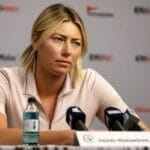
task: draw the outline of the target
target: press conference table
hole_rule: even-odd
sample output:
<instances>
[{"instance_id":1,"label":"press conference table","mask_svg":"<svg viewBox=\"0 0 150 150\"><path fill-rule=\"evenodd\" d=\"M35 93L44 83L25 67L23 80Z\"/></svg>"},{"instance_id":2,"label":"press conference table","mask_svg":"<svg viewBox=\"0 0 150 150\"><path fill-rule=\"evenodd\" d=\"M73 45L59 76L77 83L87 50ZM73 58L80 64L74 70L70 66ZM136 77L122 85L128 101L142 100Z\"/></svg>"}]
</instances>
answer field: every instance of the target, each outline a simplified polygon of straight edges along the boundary
<instances>
[{"instance_id":1,"label":"press conference table","mask_svg":"<svg viewBox=\"0 0 150 150\"><path fill-rule=\"evenodd\" d=\"M111 132L106 131L102 132L92 131L77 131L74 138L73 145L36 145L32 146L22 145L0 145L0 150L150 150L150 132L129 132L125 131L123 132L119 132L115 131Z\"/></svg>"},{"instance_id":2,"label":"press conference table","mask_svg":"<svg viewBox=\"0 0 150 150\"><path fill-rule=\"evenodd\" d=\"M150 146L149 148L147 147L127 147L123 146L119 147L111 147L110 145L107 147L84 147L76 146L72 146L60 145L62 146L54 145L48 145L32 146L16 145L0 145L0 150L150 150Z\"/></svg>"}]
</instances>

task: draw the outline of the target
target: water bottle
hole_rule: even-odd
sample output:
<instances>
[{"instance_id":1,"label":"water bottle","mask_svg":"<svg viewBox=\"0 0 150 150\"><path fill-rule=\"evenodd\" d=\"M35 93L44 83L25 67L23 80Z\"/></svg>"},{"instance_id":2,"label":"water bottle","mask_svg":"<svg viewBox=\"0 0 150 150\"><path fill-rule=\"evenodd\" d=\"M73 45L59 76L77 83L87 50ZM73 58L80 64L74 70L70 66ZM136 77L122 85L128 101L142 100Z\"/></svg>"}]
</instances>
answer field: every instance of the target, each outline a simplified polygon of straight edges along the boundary
<instances>
[{"instance_id":1,"label":"water bottle","mask_svg":"<svg viewBox=\"0 0 150 150\"><path fill-rule=\"evenodd\" d=\"M36 104L36 99L33 97L29 97L28 99L28 103L26 108L25 109L23 113L23 144L28 145L37 145L39 142L39 114Z\"/></svg>"}]
</instances>

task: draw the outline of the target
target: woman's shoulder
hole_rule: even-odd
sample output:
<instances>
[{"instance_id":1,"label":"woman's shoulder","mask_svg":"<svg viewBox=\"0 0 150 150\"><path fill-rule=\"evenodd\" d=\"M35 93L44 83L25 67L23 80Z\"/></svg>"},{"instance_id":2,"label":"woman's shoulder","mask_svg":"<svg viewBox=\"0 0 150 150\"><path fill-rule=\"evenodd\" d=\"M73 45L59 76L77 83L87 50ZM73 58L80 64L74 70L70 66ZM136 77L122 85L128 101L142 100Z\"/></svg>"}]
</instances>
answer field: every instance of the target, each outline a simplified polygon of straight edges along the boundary
<instances>
[{"instance_id":1,"label":"woman's shoulder","mask_svg":"<svg viewBox=\"0 0 150 150\"><path fill-rule=\"evenodd\" d=\"M107 85L109 84L107 80L103 77L104 76L100 74L102 73L100 73L94 69L92 68L86 68L88 69L84 69L84 75L83 82L84 80L87 84L91 84L97 86L95 85L100 85L100 86L108 84Z\"/></svg>"},{"instance_id":2,"label":"woman's shoulder","mask_svg":"<svg viewBox=\"0 0 150 150\"><path fill-rule=\"evenodd\" d=\"M0 67L0 76L9 77L10 78L14 78L15 76L19 76L23 74L23 70L22 67Z\"/></svg>"},{"instance_id":3,"label":"woman's shoulder","mask_svg":"<svg viewBox=\"0 0 150 150\"><path fill-rule=\"evenodd\" d=\"M88 73L97 73L97 71L95 69L91 68L85 68L84 71Z\"/></svg>"},{"instance_id":4,"label":"woman's shoulder","mask_svg":"<svg viewBox=\"0 0 150 150\"><path fill-rule=\"evenodd\" d=\"M83 83L89 84L87 85L92 84L95 82L95 81L98 75L99 76L101 75L95 70L91 68L85 68L87 69L83 69L83 79L82 77L83 81L82 79Z\"/></svg>"},{"instance_id":5,"label":"woman's shoulder","mask_svg":"<svg viewBox=\"0 0 150 150\"><path fill-rule=\"evenodd\" d=\"M83 70L84 76L84 78L93 78L97 76L101 76L99 72L98 72L92 68L87 68Z\"/></svg>"}]
</instances>

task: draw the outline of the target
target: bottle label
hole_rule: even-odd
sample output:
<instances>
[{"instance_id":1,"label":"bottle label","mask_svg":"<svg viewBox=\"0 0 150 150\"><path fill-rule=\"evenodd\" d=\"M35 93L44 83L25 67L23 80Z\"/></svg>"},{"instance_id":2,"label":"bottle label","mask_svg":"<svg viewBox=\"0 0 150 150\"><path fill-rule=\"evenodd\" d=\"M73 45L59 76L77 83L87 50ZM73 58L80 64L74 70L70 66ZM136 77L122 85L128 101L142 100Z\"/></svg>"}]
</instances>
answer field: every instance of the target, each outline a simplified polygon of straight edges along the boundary
<instances>
[{"instance_id":1,"label":"bottle label","mask_svg":"<svg viewBox=\"0 0 150 150\"><path fill-rule=\"evenodd\" d=\"M27 119L29 120L24 120L24 132L38 132L39 130L39 120L31 119Z\"/></svg>"},{"instance_id":2,"label":"bottle label","mask_svg":"<svg viewBox=\"0 0 150 150\"><path fill-rule=\"evenodd\" d=\"M39 113L37 112L25 112L23 116L24 122L24 132L39 132Z\"/></svg>"}]
</instances>

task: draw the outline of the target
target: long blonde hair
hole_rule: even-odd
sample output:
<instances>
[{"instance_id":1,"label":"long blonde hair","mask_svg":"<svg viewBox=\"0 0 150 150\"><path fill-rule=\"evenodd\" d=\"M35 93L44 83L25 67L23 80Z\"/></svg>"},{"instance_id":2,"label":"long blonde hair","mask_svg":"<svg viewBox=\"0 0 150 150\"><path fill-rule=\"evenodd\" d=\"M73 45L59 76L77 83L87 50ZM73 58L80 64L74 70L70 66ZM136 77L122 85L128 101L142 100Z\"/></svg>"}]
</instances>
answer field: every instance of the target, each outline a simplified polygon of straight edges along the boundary
<instances>
[{"instance_id":1,"label":"long blonde hair","mask_svg":"<svg viewBox=\"0 0 150 150\"><path fill-rule=\"evenodd\" d=\"M33 25L31 36L32 41L35 34L36 35L36 39L34 45L34 46L31 44L26 48L21 57L22 65L25 69L25 71L35 71L35 67L37 59L37 51L34 49L36 49L42 44L52 35L55 30L62 22L67 21L71 21L78 26L81 32L82 38L82 44L81 57L78 58L75 65L70 69L70 74L72 77L73 81L75 81L81 77L82 71L82 67L81 60L87 51L87 38L84 25L82 20L78 13L72 8L67 6L65 6L62 4L55 4L48 6L38 17Z\"/></svg>"}]
</instances>

